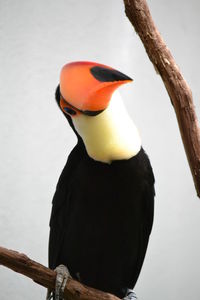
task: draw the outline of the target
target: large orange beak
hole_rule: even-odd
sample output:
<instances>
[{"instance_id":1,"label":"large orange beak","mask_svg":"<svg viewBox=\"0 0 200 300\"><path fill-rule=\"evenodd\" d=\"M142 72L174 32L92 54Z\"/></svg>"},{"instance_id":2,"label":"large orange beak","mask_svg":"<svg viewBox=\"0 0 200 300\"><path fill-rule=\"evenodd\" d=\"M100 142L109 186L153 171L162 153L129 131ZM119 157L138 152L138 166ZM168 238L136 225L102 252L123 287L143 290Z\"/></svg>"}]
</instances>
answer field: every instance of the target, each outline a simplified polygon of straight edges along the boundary
<instances>
[{"instance_id":1,"label":"large orange beak","mask_svg":"<svg viewBox=\"0 0 200 300\"><path fill-rule=\"evenodd\" d=\"M108 105L114 90L123 84L130 82L132 79L122 73L107 66L96 63L90 62L74 62L65 65L61 70L60 79L60 90L62 98L70 105L75 108L83 112L92 112L101 111L105 109Z\"/></svg>"}]
</instances>

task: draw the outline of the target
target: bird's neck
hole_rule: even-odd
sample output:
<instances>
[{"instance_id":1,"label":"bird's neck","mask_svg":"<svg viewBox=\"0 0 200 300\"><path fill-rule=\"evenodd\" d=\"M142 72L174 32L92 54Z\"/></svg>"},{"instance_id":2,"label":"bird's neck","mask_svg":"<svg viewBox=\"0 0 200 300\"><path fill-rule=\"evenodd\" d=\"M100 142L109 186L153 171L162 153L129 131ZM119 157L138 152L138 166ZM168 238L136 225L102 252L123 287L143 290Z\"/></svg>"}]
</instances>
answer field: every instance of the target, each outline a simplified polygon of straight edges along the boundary
<instances>
[{"instance_id":1,"label":"bird's neck","mask_svg":"<svg viewBox=\"0 0 200 300\"><path fill-rule=\"evenodd\" d=\"M98 115L94 117L84 115L80 115L72 119L76 129L82 138L86 148L88 155L95 160L100 161L106 163L110 163L115 160L119 160L128 159L136 155L139 151L141 147L141 140L137 129L128 114L124 106L120 96L118 92L115 92L113 95L108 108Z\"/></svg>"}]
</instances>

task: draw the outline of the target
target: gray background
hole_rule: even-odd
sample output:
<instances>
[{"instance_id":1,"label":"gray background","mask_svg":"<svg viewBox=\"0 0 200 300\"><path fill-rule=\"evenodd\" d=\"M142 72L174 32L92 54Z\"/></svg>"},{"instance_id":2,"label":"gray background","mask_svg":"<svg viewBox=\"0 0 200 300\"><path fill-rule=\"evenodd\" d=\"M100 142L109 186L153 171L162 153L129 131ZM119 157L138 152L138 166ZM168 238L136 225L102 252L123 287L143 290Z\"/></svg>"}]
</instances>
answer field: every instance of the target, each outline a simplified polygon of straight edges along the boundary
<instances>
[{"instance_id":1,"label":"gray background","mask_svg":"<svg viewBox=\"0 0 200 300\"><path fill-rule=\"evenodd\" d=\"M22 1L0 0L0 57L1 61L0 74L0 146L0 245L23 252L43 264L47 264L48 226L52 198L59 175L70 151L75 143L75 138L65 119L57 108L54 99L54 93L59 77L59 72L62 65L72 60L91 60L107 64L118 69L134 78L134 83L122 87L121 91L128 110L140 130L144 147L150 156L156 179L156 188L157 194L154 226L146 258L141 275L136 286L136 291L140 300L198 300L200 296L200 202L196 195L180 137L174 112L160 77L156 73L147 56L139 39L125 16L122 0L48 1ZM199 58L200 38L200 0L149 0L149 5L155 21L184 75L192 89L198 115L200 118ZM17 299L44 299L46 293L44 289L30 280L0 266L0 300Z\"/></svg>"}]
</instances>

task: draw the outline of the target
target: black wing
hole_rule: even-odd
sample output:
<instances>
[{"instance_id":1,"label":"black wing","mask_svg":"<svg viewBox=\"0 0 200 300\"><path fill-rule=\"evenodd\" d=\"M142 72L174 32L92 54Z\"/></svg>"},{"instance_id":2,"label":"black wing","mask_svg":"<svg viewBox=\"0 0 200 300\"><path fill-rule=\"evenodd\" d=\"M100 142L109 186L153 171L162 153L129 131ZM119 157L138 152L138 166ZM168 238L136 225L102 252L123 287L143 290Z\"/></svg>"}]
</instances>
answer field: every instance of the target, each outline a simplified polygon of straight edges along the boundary
<instances>
[{"instance_id":1,"label":"black wing","mask_svg":"<svg viewBox=\"0 0 200 300\"><path fill-rule=\"evenodd\" d=\"M53 199L52 204L52 208L50 220L50 225L49 248L49 268L54 269L59 265L59 251L60 251L64 235L67 228L68 215L70 211L68 208L70 204L70 190L69 192L70 181L73 176L73 173L79 163L81 159L81 154L84 146L81 140L79 138L78 144L74 148L70 154L68 158L67 162L60 176Z\"/></svg>"}]
</instances>

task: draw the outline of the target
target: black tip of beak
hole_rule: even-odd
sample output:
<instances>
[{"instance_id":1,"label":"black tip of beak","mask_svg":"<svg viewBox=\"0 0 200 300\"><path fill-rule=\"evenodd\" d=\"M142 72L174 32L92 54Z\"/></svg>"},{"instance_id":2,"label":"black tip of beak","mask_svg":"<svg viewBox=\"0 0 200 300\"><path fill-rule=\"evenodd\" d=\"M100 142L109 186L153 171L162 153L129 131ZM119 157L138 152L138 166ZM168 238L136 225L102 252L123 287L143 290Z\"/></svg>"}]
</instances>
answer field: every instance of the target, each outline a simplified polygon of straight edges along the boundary
<instances>
[{"instance_id":1,"label":"black tip of beak","mask_svg":"<svg viewBox=\"0 0 200 300\"><path fill-rule=\"evenodd\" d=\"M132 81L132 79L126 75L116 70L103 67L97 66L93 67L90 70L91 73L95 78L96 79L101 82L107 82L124 81Z\"/></svg>"}]
</instances>

